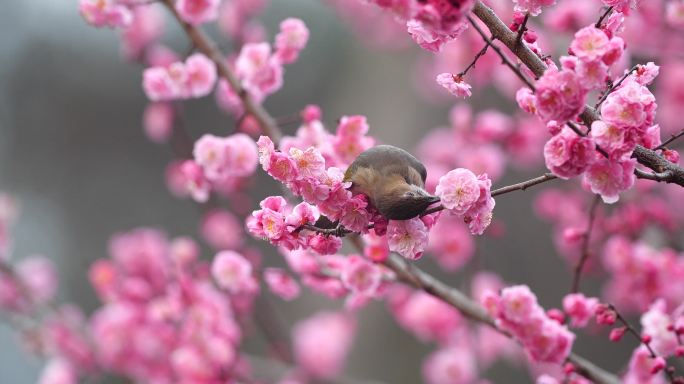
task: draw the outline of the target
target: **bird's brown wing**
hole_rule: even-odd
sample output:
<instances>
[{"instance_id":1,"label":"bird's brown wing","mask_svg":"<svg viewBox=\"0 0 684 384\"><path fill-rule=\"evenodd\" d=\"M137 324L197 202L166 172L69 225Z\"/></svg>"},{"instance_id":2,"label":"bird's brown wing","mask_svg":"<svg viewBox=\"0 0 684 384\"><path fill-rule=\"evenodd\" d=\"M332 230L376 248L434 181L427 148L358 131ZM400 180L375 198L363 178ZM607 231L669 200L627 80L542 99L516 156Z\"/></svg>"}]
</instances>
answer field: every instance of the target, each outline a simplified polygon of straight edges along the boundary
<instances>
[{"instance_id":1,"label":"bird's brown wing","mask_svg":"<svg viewBox=\"0 0 684 384\"><path fill-rule=\"evenodd\" d=\"M408 183L423 186L425 182L427 173L423 164L416 158L408 152L400 148L389 145L379 145L365 151L358 156L345 172L345 181L353 181L353 176L359 168L369 168L374 169L383 174L396 173L402 174ZM416 179L416 172L422 183L418 183Z\"/></svg>"}]
</instances>

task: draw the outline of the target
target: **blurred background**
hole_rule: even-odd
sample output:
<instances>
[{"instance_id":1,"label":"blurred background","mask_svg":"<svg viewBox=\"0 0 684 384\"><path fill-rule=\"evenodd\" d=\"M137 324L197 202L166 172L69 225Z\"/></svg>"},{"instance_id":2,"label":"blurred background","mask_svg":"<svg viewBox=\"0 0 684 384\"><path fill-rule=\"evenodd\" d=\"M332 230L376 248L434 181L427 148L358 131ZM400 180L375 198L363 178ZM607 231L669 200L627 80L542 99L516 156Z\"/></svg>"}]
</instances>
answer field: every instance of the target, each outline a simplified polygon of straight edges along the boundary
<instances>
[{"instance_id":1,"label":"blurred background","mask_svg":"<svg viewBox=\"0 0 684 384\"><path fill-rule=\"evenodd\" d=\"M114 233L142 226L160 227L171 236L188 235L198 238L197 222L202 215L193 201L174 199L165 186L164 171L173 154L168 146L152 144L143 133L141 119L147 101L141 87L141 65L122 60L117 31L89 27L81 18L73 0L17 0L4 5L0 17L0 189L19 198L22 213L14 229L13 260L39 253L54 259L60 272L60 300L74 302L91 312L99 304L87 278L88 267L95 259L107 256L107 239ZM284 88L266 101L266 108L275 116L290 116L311 102L321 106L327 127L333 130L338 117L359 113L368 117L372 135L384 142L412 150L431 128L448 125L448 111L456 99L421 95L415 91L416 69L427 54L402 35L393 49L378 49L359 38L328 3L312 0L273 1L261 18L271 39L281 19L291 16L303 19L311 31L309 44L298 61L286 68ZM572 279L553 246L550 226L532 217L532 199L538 190L510 194L498 199L495 215L506 228L501 236L477 238L477 254L469 263L498 272L508 283L526 283L532 287L545 307L558 306ZM398 327L383 303L372 303L359 314L359 333L345 368L346 376L385 383L420 383L422 358L435 347L420 342ZM0 324L0 383L30 383L35 381L43 363L25 352L19 336L4 324ZM205 132L224 134L233 130L233 120L219 110L211 96L185 103L185 125L194 138ZM612 345L602 338L578 337L575 350L615 372L627 361L630 350ZM286 328L320 308L340 308L344 305L309 293L293 303L285 303L265 293ZM530 382L525 371L500 362L483 375L494 383ZM505 112L516 110L491 89L480 91L468 102L475 111L496 107ZM457 273L445 273L427 258L418 263L455 287L465 288L470 266ZM190 46L177 25L168 22L164 42L181 53ZM543 168L510 172L495 182L498 187L539 175ZM260 198L276 191L277 186L260 172L258 194L250 203L255 208ZM284 266L283 258L267 245L253 241L262 248L265 266ZM260 336L252 336L244 343L244 349L257 354L265 348ZM588 282L584 291L597 294L597 287ZM285 134L293 134L296 124L284 127ZM204 258L213 256L207 247Z\"/></svg>"}]
</instances>

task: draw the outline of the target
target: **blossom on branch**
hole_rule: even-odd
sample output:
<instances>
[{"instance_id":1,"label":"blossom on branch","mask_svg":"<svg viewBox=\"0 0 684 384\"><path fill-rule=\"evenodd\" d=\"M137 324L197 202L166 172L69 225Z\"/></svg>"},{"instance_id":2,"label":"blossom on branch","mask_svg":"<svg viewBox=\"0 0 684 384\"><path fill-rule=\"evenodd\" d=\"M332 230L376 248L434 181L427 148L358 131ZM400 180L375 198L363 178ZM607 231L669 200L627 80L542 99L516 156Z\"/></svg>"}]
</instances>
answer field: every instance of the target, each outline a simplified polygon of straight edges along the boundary
<instances>
[{"instance_id":1,"label":"blossom on branch","mask_svg":"<svg viewBox=\"0 0 684 384\"><path fill-rule=\"evenodd\" d=\"M436 76L437 83L443 87L455 96L460 97L466 98L471 96L470 85L463 81L462 75L454 75L450 73L442 73Z\"/></svg>"}]
</instances>

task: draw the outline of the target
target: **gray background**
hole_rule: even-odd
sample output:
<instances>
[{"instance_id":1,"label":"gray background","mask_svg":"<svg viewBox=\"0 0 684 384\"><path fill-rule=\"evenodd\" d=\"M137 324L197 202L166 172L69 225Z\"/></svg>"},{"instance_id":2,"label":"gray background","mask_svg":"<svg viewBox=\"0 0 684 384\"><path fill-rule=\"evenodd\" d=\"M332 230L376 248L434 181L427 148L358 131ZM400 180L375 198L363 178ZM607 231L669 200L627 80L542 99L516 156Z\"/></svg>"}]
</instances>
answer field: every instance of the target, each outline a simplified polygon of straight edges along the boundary
<instances>
[{"instance_id":1,"label":"gray background","mask_svg":"<svg viewBox=\"0 0 684 384\"><path fill-rule=\"evenodd\" d=\"M0 189L18 196L22 204L22 216L14 229L15 245L14 259L37 253L48 255L57 263L61 279L60 299L76 302L91 312L98 304L85 275L93 259L106 256L106 244L112 233L144 225L162 227L172 235L188 234L196 237L199 214L193 202L176 200L166 192L162 173L172 154L168 147L151 144L141 132L141 114L146 101L141 89L141 67L120 60L117 34L111 30L90 28L78 15L75 2L63 0L10 0L0 13ZM385 142L410 149L428 129L447 122L447 108L428 105L413 92L411 75L419 50L414 48L400 52L377 52L364 47L336 17L332 9L312 0L273 1L263 19L272 34L279 20L290 15L304 19L311 30L311 42L298 62L287 67L284 88L265 103L274 116L290 114L309 102L321 104L328 124L344 114L367 114L373 134ZM478 254L484 265L502 274L509 283L526 282L536 291L545 307L558 306L571 281L551 243L548 226L530 216L532 192L512 194L497 200L496 216L505 221L509 230L503 239L478 241ZM359 333L345 371L350 376L393 383L420 383L420 363L433 346L421 344L396 326L382 304L373 303L360 314ZM5 324L0 324L0 383L29 383L34 381L43 362L25 353L15 336ZM232 129L232 122L216 108L212 97L187 102L187 126L195 138L202 132L222 133ZM614 371L627 361L629 349L610 344L607 340L580 336L575 349ZM308 294L291 305L272 299L286 324L291 324L320 308L339 308L342 304ZM529 382L526 375L500 364L486 374L494 383ZM165 42L183 52L188 44L176 25L169 22ZM456 286L464 285L459 276L440 274L429 260L420 263ZM282 265L280 257L268 248L263 257L267 265ZM258 352L264 346L257 336L246 342L245 349ZM258 194L267 195L274 184L262 177ZM502 184L537 174L508 173Z\"/></svg>"}]
</instances>

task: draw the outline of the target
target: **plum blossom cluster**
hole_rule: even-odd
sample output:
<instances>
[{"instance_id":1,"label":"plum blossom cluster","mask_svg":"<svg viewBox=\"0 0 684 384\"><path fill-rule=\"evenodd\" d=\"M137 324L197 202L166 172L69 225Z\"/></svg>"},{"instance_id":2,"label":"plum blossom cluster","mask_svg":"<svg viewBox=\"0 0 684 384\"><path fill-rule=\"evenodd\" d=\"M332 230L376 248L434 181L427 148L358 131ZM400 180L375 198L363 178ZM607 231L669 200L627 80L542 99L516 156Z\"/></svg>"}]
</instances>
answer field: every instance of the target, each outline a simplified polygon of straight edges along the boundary
<instances>
[{"instance_id":1,"label":"plum blossom cluster","mask_svg":"<svg viewBox=\"0 0 684 384\"><path fill-rule=\"evenodd\" d=\"M650 148L656 147L660 142L660 128L654 122L656 100L646 86L654 80L658 73L658 67L652 63L637 66L635 71L626 73L615 88L609 86L601 100L601 120L593 122L588 136L565 123L573 122L584 108L588 93L593 90L602 90L609 76L609 67L618 61L624 52L624 40L615 34L620 27L623 16L619 13L614 13L602 28L588 26L578 31L570 45L571 56L561 56L561 68L551 66L538 81L535 93L526 88L520 89L515 97L523 110L534 113L542 119L553 136L544 146L544 155L547 166L556 176L567 179L583 174L585 183L591 191L601 196L606 204L618 201L620 192L633 187L636 161L630 157L637 144Z\"/></svg>"},{"instance_id":2,"label":"plum blossom cluster","mask_svg":"<svg viewBox=\"0 0 684 384\"><path fill-rule=\"evenodd\" d=\"M222 0L176 0L175 7L182 20L191 24L196 25L215 20L218 16L219 6Z\"/></svg>"},{"instance_id":3,"label":"plum blossom cluster","mask_svg":"<svg viewBox=\"0 0 684 384\"><path fill-rule=\"evenodd\" d=\"M79 0L79 11L82 17L90 24L96 27L107 27L116 28L129 26L133 18L132 12L127 1L117 0Z\"/></svg>"},{"instance_id":4,"label":"plum blossom cluster","mask_svg":"<svg viewBox=\"0 0 684 384\"><path fill-rule=\"evenodd\" d=\"M283 65L293 63L307 44L309 36L309 30L301 20L293 18L289 18L281 22L279 31L275 38L275 42L273 46L266 42L255 42L244 44L234 62L229 63L242 86L252 97L256 102L260 103L268 96L274 93L282 87L284 70ZM236 90L232 88L226 79L221 79L218 84L216 96L218 105L223 109L238 117L242 117L244 110L241 99Z\"/></svg>"},{"instance_id":5,"label":"plum blossom cluster","mask_svg":"<svg viewBox=\"0 0 684 384\"><path fill-rule=\"evenodd\" d=\"M216 67L213 61L201 53L197 53L190 56L183 62L174 62L166 66L155 66L146 69L143 74L143 88L148 98L152 101L164 101L202 97L208 95L213 89L215 85L217 77Z\"/></svg>"},{"instance_id":6,"label":"plum blossom cluster","mask_svg":"<svg viewBox=\"0 0 684 384\"><path fill-rule=\"evenodd\" d=\"M541 12L543 6L550 6L556 3L556 0L513 0L515 4L514 11L522 13L528 13L532 16L538 16Z\"/></svg>"},{"instance_id":7,"label":"plum blossom cluster","mask_svg":"<svg viewBox=\"0 0 684 384\"><path fill-rule=\"evenodd\" d=\"M93 314L89 328L93 340L97 342L98 361L106 369L129 377L142 379L152 377L202 382L226 379L245 369L237 350L242 336L237 317L247 309L258 287L250 272L250 264L243 256L231 251L219 252L211 268L211 275L207 263L198 260L199 246L190 239L182 237L169 241L163 233L152 229L138 229L114 237L110 244L111 259L101 259L91 266L90 279L104 305ZM218 285L226 290L230 295L219 290L212 282L212 275Z\"/></svg>"},{"instance_id":8,"label":"plum blossom cluster","mask_svg":"<svg viewBox=\"0 0 684 384\"><path fill-rule=\"evenodd\" d=\"M194 159L175 161L167 171L167 182L172 192L178 197L189 197L198 202L207 202L212 191L224 194L235 191L243 182L247 178L253 174L258 163L256 143L249 136L243 133L238 133L225 137L220 137L206 133L195 142L193 150ZM231 238L231 234L225 233L226 238ZM212 243L222 241L218 239Z\"/></svg>"},{"instance_id":9,"label":"plum blossom cluster","mask_svg":"<svg viewBox=\"0 0 684 384\"><path fill-rule=\"evenodd\" d=\"M544 362L563 363L568 356L576 336L557 320L548 316L538 303L536 297L527 286L521 285L504 288L498 295L491 291L483 297L483 304L500 328L512 334L516 339L520 341L524 348L535 361Z\"/></svg>"},{"instance_id":10,"label":"plum blossom cluster","mask_svg":"<svg viewBox=\"0 0 684 384\"><path fill-rule=\"evenodd\" d=\"M504 174L507 164L523 169L534 169L542 162L541 152L547 138L542 124L535 117L521 116L513 117L493 109L489 109L474 113L471 107L465 104L457 104L449 111L449 127L432 129L419 143L417 153L428 169L427 190L433 191L437 184L438 178L449 170L460 167L469 169L478 174L486 174L495 182Z\"/></svg>"},{"instance_id":11,"label":"plum blossom cluster","mask_svg":"<svg viewBox=\"0 0 684 384\"><path fill-rule=\"evenodd\" d=\"M285 247L280 249L290 269L296 274L303 285L315 292L332 299L338 299L345 298L345 306L349 311L359 310L372 300L384 298L389 284L396 280L394 274L383 266L371 261L367 252L363 255L350 255L332 254L322 257L310 249L304 249L288 251ZM298 296L299 286L292 276L281 270L267 269L264 273L264 277L272 293L287 301L292 300Z\"/></svg>"},{"instance_id":12,"label":"plum blossom cluster","mask_svg":"<svg viewBox=\"0 0 684 384\"><path fill-rule=\"evenodd\" d=\"M647 180L636 182L636 188L641 192L637 195L629 195L609 211L599 206L595 208L593 223L587 246L592 256L610 237L619 236L625 239L638 239L648 230L655 227L666 237L674 236L681 222L678 212L671 208L682 195L676 190L664 195ZM592 204L587 196L579 190L547 189L538 194L535 200L535 211L538 217L553 224L553 238L558 252L570 265L575 266L579 260L588 230L589 219ZM599 265L597 258L589 257L586 266L589 272ZM621 268L613 271L620 272Z\"/></svg>"},{"instance_id":13,"label":"plum blossom cluster","mask_svg":"<svg viewBox=\"0 0 684 384\"><path fill-rule=\"evenodd\" d=\"M402 1L388 1L372 0L375 4L394 13L400 21L405 21L408 32L416 43L428 51L437 52L447 43L458 37L467 27L466 17L473 8L475 1L471 0L460 0L456 1L436 0L420 1L416 0Z\"/></svg>"},{"instance_id":14,"label":"plum blossom cluster","mask_svg":"<svg viewBox=\"0 0 684 384\"><path fill-rule=\"evenodd\" d=\"M272 196L265 199L260 203L261 209L254 211L247 221L247 227L250 233L256 237L266 239L273 244L289 250L304 248L310 248L323 255L336 253L342 245L341 239L334 236L325 236L314 231L305 229L307 225L313 225L320 218L320 213L316 207L305 202L301 203L294 207L290 206L282 196Z\"/></svg>"},{"instance_id":15,"label":"plum blossom cluster","mask_svg":"<svg viewBox=\"0 0 684 384\"><path fill-rule=\"evenodd\" d=\"M633 241L623 236L615 235L608 239L603 250L602 259L603 266L611 275L605 287L605 297L626 311L645 311L656 299L662 299L671 307L677 306L684 297L684 288L672 282L681 280L684 275L684 257L673 250L666 248L657 250L642 241Z\"/></svg>"},{"instance_id":16,"label":"plum blossom cluster","mask_svg":"<svg viewBox=\"0 0 684 384\"><path fill-rule=\"evenodd\" d=\"M257 18L265 9L268 4L268 0L223 0L219 10L217 22L220 31L229 39L238 43L250 43L263 41L266 34L265 27L261 24Z\"/></svg>"},{"instance_id":17,"label":"plum blossom cluster","mask_svg":"<svg viewBox=\"0 0 684 384\"><path fill-rule=\"evenodd\" d=\"M491 195L491 181L486 174L476 176L472 171L462 168L457 168L449 172L440 178L435 191L436 195L440 197L442 206L452 214L462 217L465 223L467 223L472 234L482 234L489 225L492 219L495 202Z\"/></svg>"}]
</instances>

